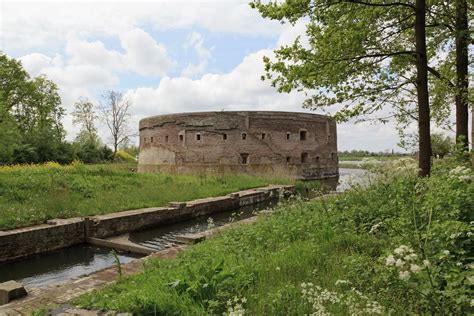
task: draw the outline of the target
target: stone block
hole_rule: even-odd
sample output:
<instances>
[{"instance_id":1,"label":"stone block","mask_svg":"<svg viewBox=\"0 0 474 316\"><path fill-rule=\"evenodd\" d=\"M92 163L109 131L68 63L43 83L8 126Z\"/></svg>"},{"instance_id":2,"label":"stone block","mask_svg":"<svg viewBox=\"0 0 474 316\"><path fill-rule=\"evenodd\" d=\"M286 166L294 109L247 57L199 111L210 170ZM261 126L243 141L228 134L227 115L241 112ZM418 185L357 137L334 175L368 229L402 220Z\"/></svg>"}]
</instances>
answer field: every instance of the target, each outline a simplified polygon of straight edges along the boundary
<instances>
[{"instance_id":1,"label":"stone block","mask_svg":"<svg viewBox=\"0 0 474 316\"><path fill-rule=\"evenodd\" d=\"M23 285L17 282L12 280L13 281L9 281L2 283L0 283L0 305L2 305L6 304L15 299L17 299L23 297L27 295L27 293Z\"/></svg>"},{"instance_id":2,"label":"stone block","mask_svg":"<svg viewBox=\"0 0 474 316\"><path fill-rule=\"evenodd\" d=\"M235 199L239 198L240 196L240 194L238 193L233 193L229 194L230 198Z\"/></svg>"},{"instance_id":3,"label":"stone block","mask_svg":"<svg viewBox=\"0 0 474 316\"><path fill-rule=\"evenodd\" d=\"M187 203L185 202L170 202L169 205L170 208L178 209L182 209L186 207Z\"/></svg>"}]
</instances>

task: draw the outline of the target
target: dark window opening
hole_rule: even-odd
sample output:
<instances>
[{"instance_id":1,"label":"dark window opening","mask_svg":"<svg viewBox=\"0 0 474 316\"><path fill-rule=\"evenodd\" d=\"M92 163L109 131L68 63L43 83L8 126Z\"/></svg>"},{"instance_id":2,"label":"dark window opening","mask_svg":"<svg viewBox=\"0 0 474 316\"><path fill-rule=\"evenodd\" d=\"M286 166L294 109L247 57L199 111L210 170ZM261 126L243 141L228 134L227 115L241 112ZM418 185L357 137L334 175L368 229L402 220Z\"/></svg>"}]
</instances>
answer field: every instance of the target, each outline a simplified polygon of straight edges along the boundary
<instances>
[{"instance_id":1,"label":"dark window opening","mask_svg":"<svg viewBox=\"0 0 474 316\"><path fill-rule=\"evenodd\" d=\"M167 136L165 136L165 142L168 143L169 139L169 137Z\"/></svg>"},{"instance_id":2,"label":"dark window opening","mask_svg":"<svg viewBox=\"0 0 474 316\"><path fill-rule=\"evenodd\" d=\"M245 153L241 153L243 154L240 154L240 160L241 164L248 164L248 162L249 154Z\"/></svg>"},{"instance_id":3,"label":"dark window opening","mask_svg":"<svg viewBox=\"0 0 474 316\"><path fill-rule=\"evenodd\" d=\"M151 137L151 143L153 143L154 139L154 137Z\"/></svg>"},{"instance_id":4,"label":"dark window opening","mask_svg":"<svg viewBox=\"0 0 474 316\"><path fill-rule=\"evenodd\" d=\"M247 136L247 134L246 133L242 133L241 136L242 140L246 140Z\"/></svg>"},{"instance_id":5,"label":"dark window opening","mask_svg":"<svg viewBox=\"0 0 474 316\"><path fill-rule=\"evenodd\" d=\"M199 141L201 140L201 134L196 134L196 140Z\"/></svg>"},{"instance_id":6,"label":"dark window opening","mask_svg":"<svg viewBox=\"0 0 474 316\"><path fill-rule=\"evenodd\" d=\"M223 140L227 140L227 134L223 134L222 137L223 135Z\"/></svg>"},{"instance_id":7,"label":"dark window opening","mask_svg":"<svg viewBox=\"0 0 474 316\"><path fill-rule=\"evenodd\" d=\"M264 140L266 136L266 134L264 133L261 134L261 139Z\"/></svg>"},{"instance_id":8,"label":"dark window opening","mask_svg":"<svg viewBox=\"0 0 474 316\"><path fill-rule=\"evenodd\" d=\"M316 163L319 163L320 161L320 156L316 156Z\"/></svg>"},{"instance_id":9,"label":"dark window opening","mask_svg":"<svg viewBox=\"0 0 474 316\"><path fill-rule=\"evenodd\" d=\"M301 163L306 163L308 160L308 153L302 153L301 156Z\"/></svg>"},{"instance_id":10,"label":"dark window opening","mask_svg":"<svg viewBox=\"0 0 474 316\"><path fill-rule=\"evenodd\" d=\"M290 140L290 135L292 135L288 132L287 131L286 138L288 140Z\"/></svg>"},{"instance_id":11,"label":"dark window opening","mask_svg":"<svg viewBox=\"0 0 474 316\"><path fill-rule=\"evenodd\" d=\"M306 140L307 136L307 132L305 131L300 131L300 140L302 141Z\"/></svg>"},{"instance_id":12,"label":"dark window opening","mask_svg":"<svg viewBox=\"0 0 474 316\"><path fill-rule=\"evenodd\" d=\"M288 156L287 155L286 160L287 163L291 163L291 158L292 157Z\"/></svg>"},{"instance_id":13,"label":"dark window opening","mask_svg":"<svg viewBox=\"0 0 474 316\"><path fill-rule=\"evenodd\" d=\"M184 136L183 135L179 135L179 141L183 141L184 140Z\"/></svg>"}]
</instances>

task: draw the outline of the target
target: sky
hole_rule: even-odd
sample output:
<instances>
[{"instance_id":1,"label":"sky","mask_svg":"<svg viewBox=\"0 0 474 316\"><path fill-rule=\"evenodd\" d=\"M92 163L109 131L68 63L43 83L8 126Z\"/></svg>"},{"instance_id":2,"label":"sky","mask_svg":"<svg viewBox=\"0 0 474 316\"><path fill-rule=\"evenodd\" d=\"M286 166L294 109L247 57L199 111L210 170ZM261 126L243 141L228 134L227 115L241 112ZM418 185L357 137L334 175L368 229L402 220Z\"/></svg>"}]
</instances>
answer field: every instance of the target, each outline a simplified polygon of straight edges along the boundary
<instances>
[{"instance_id":1,"label":"sky","mask_svg":"<svg viewBox=\"0 0 474 316\"><path fill-rule=\"evenodd\" d=\"M104 100L100 97L107 89L121 91L132 103L130 128L138 133L138 121L147 116L178 112L237 110L264 110L310 112L302 107L305 96L299 93L281 94L267 81L261 81L259 77L264 73L263 56L272 56L273 50L279 46L292 43L296 36L304 34L305 27L303 21L294 26L264 19L248 5L248 0L184 1L179 0L134 2L114 1L83 1L29 2L0 0L0 50L11 57L19 59L31 76L45 75L57 84L66 113L64 124L68 139L73 139L80 127L72 125L71 114L74 102L83 96L98 104ZM397 145L399 139L393 123L384 124L358 123L349 122L338 125L338 150L403 151ZM105 127L99 124L101 139L108 140Z\"/></svg>"}]
</instances>

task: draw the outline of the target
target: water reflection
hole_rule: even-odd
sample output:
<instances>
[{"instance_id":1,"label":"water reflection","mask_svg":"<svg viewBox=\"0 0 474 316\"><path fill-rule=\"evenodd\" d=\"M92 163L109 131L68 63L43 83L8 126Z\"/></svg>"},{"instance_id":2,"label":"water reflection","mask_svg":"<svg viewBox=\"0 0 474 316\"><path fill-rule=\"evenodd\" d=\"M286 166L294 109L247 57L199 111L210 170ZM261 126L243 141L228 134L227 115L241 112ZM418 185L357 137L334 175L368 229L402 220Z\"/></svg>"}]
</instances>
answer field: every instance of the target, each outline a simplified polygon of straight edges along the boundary
<instances>
[{"instance_id":1,"label":"water reflection","mask_svg":"<svg viewBox=\"0 0 474 316\"><path fill-rule=\"evenodd\" d=\"M37 287L63 282L83 275L92 273L111 266L115 263L114 258L109 249L105 248L87 245L79 245L39 255L25 259L0 263L0 283L10 280L15 280L25 285ZM121 263L127 263L138 257L132 254L117 253Z\"/></svg>"}]
</instances>

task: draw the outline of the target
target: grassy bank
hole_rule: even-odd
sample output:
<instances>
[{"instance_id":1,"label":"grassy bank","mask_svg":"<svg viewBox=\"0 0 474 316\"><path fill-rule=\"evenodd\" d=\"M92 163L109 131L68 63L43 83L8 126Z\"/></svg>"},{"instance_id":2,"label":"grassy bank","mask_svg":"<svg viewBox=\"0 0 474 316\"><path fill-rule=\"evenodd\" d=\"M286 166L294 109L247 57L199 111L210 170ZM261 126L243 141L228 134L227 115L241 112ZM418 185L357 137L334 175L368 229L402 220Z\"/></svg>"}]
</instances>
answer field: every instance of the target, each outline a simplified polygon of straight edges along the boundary
<instances>
[{"instance_id":1,"label":"grassy bank","mask_svg":"<svg viewBox=\"0 0 474 316\"><path fill-rule=\"evenodd\" d=\"M252 225L239 227L192 247L174 260L149 260L144 273L122 280L114 285L82 297L78 302L84 307L133 312L138 315L196 315L219 314L241 315L242 311L250 315L301 315L315 313L322 315L326 312L337 315L366 314L467 314L472 308L470 287L474 281L472 261L474 248L472 246L474 195L472 170L454 165L438 165L430 179L417 179L416 168L410 160L381 167L374 185L366 189L359 188L334 198L304 202L298 199L277 208L273 215L267 215Z\"/></svg>"},{"instance_id":2,"label":"grassy bank","mask_svg":"<svg viewBox=\"0 0 474 316\"><path fill-rule=\"evenodd\" d=\"M159 174L139 174L132 171L137 167L133 165L91 165L75 164L63 166L53 163L43 165L0 167L0 230L10 229L43 222L49 219L102 214L130 209L165 205L171 201L185 201L201 198L221 195L240 190L273 184L288 183L291 180L262 178L244 175L227 175L220 177L202 175L174 176Z\"/></svg>"}]
</instances>

